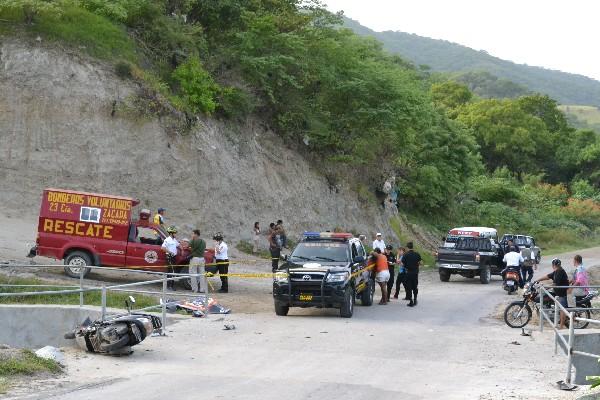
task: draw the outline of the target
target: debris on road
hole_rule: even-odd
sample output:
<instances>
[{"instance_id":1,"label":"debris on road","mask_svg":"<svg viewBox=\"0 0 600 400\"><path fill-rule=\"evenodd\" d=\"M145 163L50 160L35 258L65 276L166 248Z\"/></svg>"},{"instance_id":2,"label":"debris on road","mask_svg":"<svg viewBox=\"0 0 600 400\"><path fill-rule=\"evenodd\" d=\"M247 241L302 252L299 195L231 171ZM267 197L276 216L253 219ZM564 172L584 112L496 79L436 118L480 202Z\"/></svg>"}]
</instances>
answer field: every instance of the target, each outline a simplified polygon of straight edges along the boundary
<instances>
[{"instance_id":1,"label":"debris on road","mask_svg":"<svg viewBox=\"0 0 600 400\"><path fill-rule=\"evenodd\" d=\"M515 345L519 345L521 344L517 341L513 341L511 342L510 343L510 344Z\"/></svg>"},{"instance_id":2,"label":"debris on road","mask_svg":"<svg viewBox=\"0 0 600 400\"><path fill-rule=\"evenodd\" d=\"M235 325L231 324L225 324L223 330L234 330L236 329Z\"/></svg>"},{"instance_id":3,"label":"debris on road","mask_svg":"<svg viewBox=\"0 0 600 400\"><path fill-rule=\"evenodd\" d=\"M35 355L41 358L46 359L52 360L60 364L64 365L64 356L61 351L57 348L52 346L46 346L36 351L35 350Z\"/></svg>"}]
</instances>

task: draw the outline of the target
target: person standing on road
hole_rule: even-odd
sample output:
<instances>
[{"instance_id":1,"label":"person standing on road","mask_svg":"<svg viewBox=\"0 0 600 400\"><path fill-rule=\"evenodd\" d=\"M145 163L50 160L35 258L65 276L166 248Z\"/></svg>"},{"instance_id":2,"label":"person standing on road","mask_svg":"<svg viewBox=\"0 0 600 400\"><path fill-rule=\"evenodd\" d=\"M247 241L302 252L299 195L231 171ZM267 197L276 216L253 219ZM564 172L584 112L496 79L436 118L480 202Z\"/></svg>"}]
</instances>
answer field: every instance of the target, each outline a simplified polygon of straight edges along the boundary
<instances>
[{"instance_id":1,"label":"person standing on road","mask_svg":"<svg viewBox=\"0 0 600 400\"><path fill-rule=\"evenodd\" d=\"M167 261L168 269L168 278L172 278L175 276L171 274L177 273L176 258L180 245L179 241L175 237L178 229L174 226L170 226L167 230L169 235L163 242L161 248L165 252ZM172 290L175 290L175 281L170 279L167 283L167 287Z\"/></svg>"},{"instance_id":2,"label":"person standing on road","mask_svg":"<svg viewBox=\"0 0 600 400\"><path fill-rule=\"evenodd\" d=\"M376 235L376 239L373 241L372 248L373 250L378 249L379 249L382 254L385 251L386 245L382 238L382 234L381 233L377 233Z\"/></svg>"},{"instance_id":3,"label":"person standing on road","mask_svg":"<svg viewBox=\"0 0 600 400\"><path fill-rule=\"evenodd\" d=\"M395 299L398 299L401 284L403 285L405 292L405 296L404 300L411 300L408 296L409 292L406 280L406 269L403 263L403 257L407 250L403 247L399 247L397 258L399 269L396 281L396 288L394 296Z\"/></svg>"},{"instance_id":4,"label":"person standing on road","mask_svg":"<svg viewBox=\"0 0 600 400\"><path fill-rule=\"evenodd\" d=\"M407 251L403 257L403 264L406 269L406 283L408 288L407 297L409 301L408 306L413 307L417 305L418 285L418 274L422 259L419 253L414 251L413 246L414 248L413 242L407 242Z\"/></svg>"},{"instance_id":5,"label":"person standing on road","mask_svg":"<svg viewBox=\"0 0 600 400\"><path fill-rule=\"evenodd\" d=\"M272 272L274 272L278 269L281 252L281 240L279 237L279 229L275 224L271 224L274 226L270 229L270 233L268 238L269 242L269 248L271 256L272 266Z\"/></svg>"},{"instance_id":6,"label":"person standing on road","mask_svg":"<svg viewBox=\"0 0 600 400\"><path fill-rule=\"evenodd\" d=\"M276 228L278 231L280 243L280 248L286 248L287 246L287 238L285 230L283 226L283 221L280 219L277 221Z\"/></svg>"},{"instance_id":7,"label":"person standing on road","mask_svg":"<svg viewBox=\"0 0 600 400\"><path fill-rule=\"evenodd\" d=\"M547 280L553 280L553 286L569 286L569 282L568 275L562 267L560 259L556 258L552 260L552 264L553 272L535 281L536 283ZM553 288L554 295L560 304L564 307L568 307L567 294L567 288L558 288ZM561 309L560 314L560 329L565 328L565 314Z\"/></svg>"},{"instance_id":8,"label":"person standing on road","mask_svg":"<svg viewBox=\"0 0 600 400\"><path fill-rule=\"evenodd\" d=\"M382 296L379 305L386 305L388 301L387 288L387 282L389 281L390 277L388 266L388 262L386 256L382 254L380 248L375 248L372 253L375 263L375 269L376 273L375 278L381 289Z\"/></svg>"},{"instance_id":9,"label":"person standing on road","mask_svg":"<svg viewBox=\"0 0 600 400\"><path fill-rule=\"evenodd\" d=\"M261 231L260 230L259 223L258 221L254 223L253 232L253 254L259 253L258 252L259 240Z\"/></svg>"},{"instance_id":10,"label":"person standing on road","mask_svg":"<svg viewBox=\"0 0 600 400\"><path fill-rule=\"evenodd\" d=\"M384 253L386 257L388 265L388 268L390 276L387 282L387 302L389 302L394 284L395 270L395 266L397 262L396 256L393 253L393 245L387 245Z\"/></svg>"},{"instance_id":11,"label":"person standing on road","mask_svg":"<svg viewBox=\"0 0 600 400\"><path fill-rule=\"evenodd\" d=\"M221 283L221 287L218 292L221 293L228 293L228 276L222 276L228 274L229 261L228 256L228 246L224 241L221 233L217 233L213 238L215 241L215 261L217 265L217 269L220 276Z\"/></svg>"},{"instance_id":12,"label":"person standing on road","mask_svg":"<svg viewBox=\"0 0 600 400\"><path fill-rule=\"evenodd\" d=\"M207 289L207 284L204 268L205 264L204 253L206 248L206 244L204 240L200 238L200 231L197 229L193 229L192 239L190 243L191 257L192 257L189 266L189 274L203 274L200 276L190 276L192 292L199 293L204 293Z\"/></svg>"},{"instance_id":13,"label":"person standing on road","mask_svg":"<svg viewBox=\"0 0 600 400\"><path fill-rule=\"evenodd\" d=\"M154 224L164 227L165 222L164 219L164 212L167 210L164 208L158 208L157 212L155 215L153 220Z\"/></svg>"}]
</instances>

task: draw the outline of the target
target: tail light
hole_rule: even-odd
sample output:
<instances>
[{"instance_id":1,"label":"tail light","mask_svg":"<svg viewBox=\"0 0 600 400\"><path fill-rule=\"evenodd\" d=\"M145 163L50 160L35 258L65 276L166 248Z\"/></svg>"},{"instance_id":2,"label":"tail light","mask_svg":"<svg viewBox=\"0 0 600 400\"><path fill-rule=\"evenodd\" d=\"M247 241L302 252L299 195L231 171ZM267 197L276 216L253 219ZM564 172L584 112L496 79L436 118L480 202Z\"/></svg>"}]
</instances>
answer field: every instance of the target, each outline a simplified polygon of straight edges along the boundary
<instances>
[{"instance_id":1,"label":"tail light","mask_svg":"<svg viewBox=\"0 0 600 400\"><path fill-rule=\"evenodd\" d=\"M475 252L475 261L478 262L480 261L480 255L478 251L476 254Z\"/></svg>"}]
</instances>

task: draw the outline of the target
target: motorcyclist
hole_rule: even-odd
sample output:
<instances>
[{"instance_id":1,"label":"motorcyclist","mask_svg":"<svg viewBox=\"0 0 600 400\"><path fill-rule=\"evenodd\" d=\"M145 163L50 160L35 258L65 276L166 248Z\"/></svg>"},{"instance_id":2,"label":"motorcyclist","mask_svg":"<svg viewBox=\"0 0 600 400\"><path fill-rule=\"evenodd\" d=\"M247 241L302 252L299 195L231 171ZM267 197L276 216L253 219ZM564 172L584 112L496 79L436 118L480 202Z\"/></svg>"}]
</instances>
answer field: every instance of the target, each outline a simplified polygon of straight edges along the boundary
<instances>
[{"instance_id":1,"label":"motorcyclist","mask_svg":"<svg viewBox=\"0 0 600 400\"><path fill-rule=\"evenodd\" d=\"M524 260L516 246L508 247L503 259L503 262L506 263L506 267L501 273L503 280L505 279L505 275L508 270L514 270L518 273L519 277L519 287L523 289L523 280L520 271L520 267Z\"/></svg>"},{"instance_id":2,"label":"motorcyclist","mask_svg":"<svg viewBox=\"0 0 600 400\"><path fill-rule=\"evenodd\" d=\"M566 271L562 268L562 264L560 259L556 258L552 260L552 264L553 272L535 281L536 283L547 280L552 280L554 288L553 289L554 295L558 301L562 306L566 308L568 307L567 296L567 288L560 288L555 286L569 286L569 279ZM566 315L561 309L560 316L560 329L565 328L565 321Z\"/></svg>"}]
</instances>

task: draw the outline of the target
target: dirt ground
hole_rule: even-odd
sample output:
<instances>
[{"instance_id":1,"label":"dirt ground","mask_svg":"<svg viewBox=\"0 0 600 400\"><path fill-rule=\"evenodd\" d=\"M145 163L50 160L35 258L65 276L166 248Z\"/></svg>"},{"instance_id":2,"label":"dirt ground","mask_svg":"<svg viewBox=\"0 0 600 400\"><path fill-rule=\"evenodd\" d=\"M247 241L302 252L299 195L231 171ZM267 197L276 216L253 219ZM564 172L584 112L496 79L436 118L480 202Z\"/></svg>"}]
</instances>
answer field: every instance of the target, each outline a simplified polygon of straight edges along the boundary
<instances>
[{"instance_id":1,"label":"dirt ground","mask_svg":"<svg viewBox=\"0 0 600 400\"><path fill-rule=\"evenodd\" d=\"M6 397L12 399L101 399L126 395L132 399L186 399L209 398L247 399L307 399L312 398L377 399L573 399L588 393L585 387L574 393L562 392L554 388L553 383L564 378L567 358L561 354L554 355L552 337L548 330L541 334L531 324L532 336L524 337L497 318L505 303L516 298L505 295L496 276L490 285L481 285L476 279L452 278L449 283L440 283L436 271L424 271L420 276L420 300L417 308L407 308L404 301L396 300L387 306L357 307L353 319L340 319L337 310L292 309L287 317L274 316L270 279L231 279L230 293L216 296L221 303L232 309L232 314L224 316L212 315L206 318L186 318L168 327L167 337L151 337L135 348L133 356L119 358L91 355L75 349L65 349L66 373L59 377L39 380L33 386L28 383L16 386ZM35 236L35 222L3 217L2 225L11 227L0 232L0 261L15 263L25 261L26 242ZM92 274L87 281L92 284L138 280L139 276L129 272L113 271ZM31 273L48 279L73 282L61 273L61 269L29 270L22 268L2 267L0 272L18 274ZM268 272L268 261L255 260L232 266L234 272ZM588 265L600 262L600 248L581 251ZM223 330L224 324L235 324L236 330ZM219 287L218 278L212 278L215 288ZM540 273L549 267L546 259Z\"/></svg>"}]
</instances>

